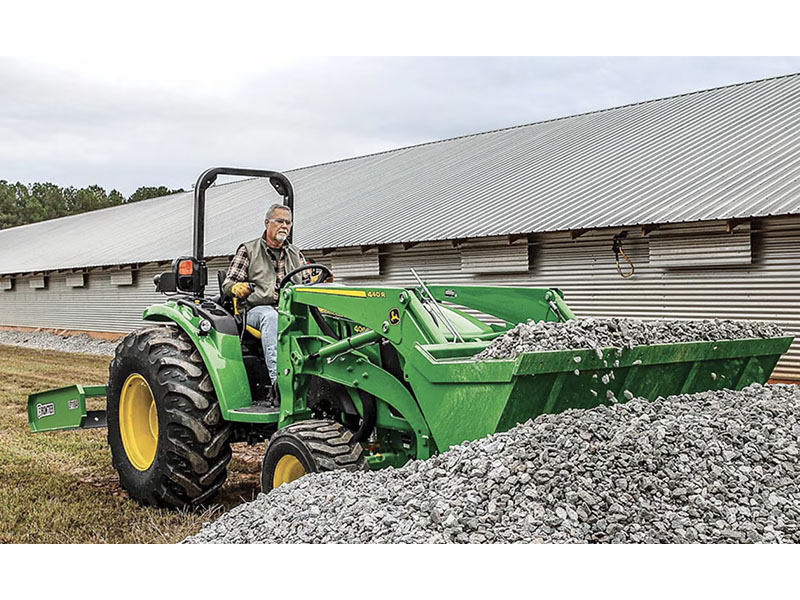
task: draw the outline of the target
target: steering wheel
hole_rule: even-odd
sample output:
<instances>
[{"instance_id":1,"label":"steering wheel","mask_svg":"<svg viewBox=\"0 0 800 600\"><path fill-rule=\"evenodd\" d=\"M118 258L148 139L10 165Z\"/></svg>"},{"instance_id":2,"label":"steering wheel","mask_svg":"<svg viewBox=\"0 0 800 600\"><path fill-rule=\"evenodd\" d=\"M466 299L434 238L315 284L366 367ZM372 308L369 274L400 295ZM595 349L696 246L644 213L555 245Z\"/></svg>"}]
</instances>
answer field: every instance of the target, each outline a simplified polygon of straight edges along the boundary
<instances>
[{"instance_id":1,"label":"steering wheel","mask_svg":"<svg viewBox=\"0 0 800 600\"><path fill-rule=\"evenodd\" d=\"M320 269L323 273L323 277L314 282L307 285L314 285L324 283L328 278L332 277L332 272L327 266L317 263L310 263L299 266L287 273L281 281L278 287L278 291L280 291L284 288L286 284L291 282L291 278L302 271L312 269Z\"/></svg>"}]
</instances>

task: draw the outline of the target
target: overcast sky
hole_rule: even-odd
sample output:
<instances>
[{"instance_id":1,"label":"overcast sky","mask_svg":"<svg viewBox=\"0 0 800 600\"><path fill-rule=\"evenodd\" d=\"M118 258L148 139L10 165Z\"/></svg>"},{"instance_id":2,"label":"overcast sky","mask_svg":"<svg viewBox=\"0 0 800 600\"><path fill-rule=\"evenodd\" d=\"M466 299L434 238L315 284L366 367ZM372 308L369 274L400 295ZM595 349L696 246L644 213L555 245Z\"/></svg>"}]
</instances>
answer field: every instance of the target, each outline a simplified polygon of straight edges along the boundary
<instances>
[{"instance_id":1,"label":"overcast sky","mask_svg":"<svg viewBox=\"0 0 800 600\"><path fill-rule=\"evenodd\" d=\"M0 179L26 182L45 181L78 187L95 184L129 194L142 184L189 188L201 171L210 166L237 166L283 170L425 142L532 122L755 79L800 72L800 58L748 58L314 58L246 60L219 59L107 58L60 60L0 58Z\"/></svg>"}]
</instances>

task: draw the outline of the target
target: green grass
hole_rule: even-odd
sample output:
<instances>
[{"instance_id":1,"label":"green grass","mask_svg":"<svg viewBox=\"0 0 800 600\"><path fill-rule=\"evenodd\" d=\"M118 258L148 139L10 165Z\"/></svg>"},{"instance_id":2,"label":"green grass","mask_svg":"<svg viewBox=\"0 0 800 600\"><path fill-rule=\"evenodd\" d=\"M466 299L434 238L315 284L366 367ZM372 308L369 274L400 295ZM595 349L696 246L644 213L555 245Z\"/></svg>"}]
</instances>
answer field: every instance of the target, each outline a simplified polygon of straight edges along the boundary
<instances>
[{"instance_id":1,"label":"green grass","mask_svg":"<svg viewBox=\"0 0 800 600\"><path fill-rule=\"evenodd\" d=\"M213 506L194 511L173 511L143 507L132 501L120 487L116 473L113 469L104 429L32 434L27 426L26 403L28 394L73 383L105 384L109 358L0 345L0 543L155 543L176 542L199 530L203 523L242 502L252 500L259 491L260 457L264 447L236 444L227 480ZM89 400L89 409L104 409L105 399Z\"/></svg>"}]
</instances>

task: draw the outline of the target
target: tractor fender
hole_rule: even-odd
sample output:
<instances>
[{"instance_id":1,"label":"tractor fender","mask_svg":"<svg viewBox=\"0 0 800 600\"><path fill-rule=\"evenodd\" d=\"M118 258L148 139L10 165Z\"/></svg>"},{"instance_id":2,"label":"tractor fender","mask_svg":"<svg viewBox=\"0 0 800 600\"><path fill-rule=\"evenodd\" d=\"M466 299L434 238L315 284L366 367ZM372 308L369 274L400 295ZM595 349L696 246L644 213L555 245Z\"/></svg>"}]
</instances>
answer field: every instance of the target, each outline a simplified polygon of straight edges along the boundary
<instances>
[{"instance_id":1,"label":"tractor fender","mask_svg":"<svg viewBox=\"0 0 800 600\"><path fill-rule=\"evenodd\" d=\"M147 321L172 322L186 332L202 357L216 393L223 418L229 420L231 411L251 405L252 399L241 350L241 344L238 336L220 332L213 328L208 334L201 335L199 329L200 319L189 306L172 303L151 306L144 311L143 319Z\"/></svg>"}]
</instances>

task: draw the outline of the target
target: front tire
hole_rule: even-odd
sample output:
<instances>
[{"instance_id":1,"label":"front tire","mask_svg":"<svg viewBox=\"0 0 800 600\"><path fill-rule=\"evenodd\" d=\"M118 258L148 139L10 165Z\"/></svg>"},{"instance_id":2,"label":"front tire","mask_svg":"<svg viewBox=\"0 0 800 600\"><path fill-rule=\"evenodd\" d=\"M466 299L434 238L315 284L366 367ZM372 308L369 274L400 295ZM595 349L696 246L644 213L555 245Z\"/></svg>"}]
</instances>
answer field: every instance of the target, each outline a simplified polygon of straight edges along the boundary
<instances>
[{"instance_id":1,"label":"front tire","mask_svg":"<svg viewBox=\"0 0 800 600\"><path fill-rule=\"evenodd\" d=\"M261 488L266 493L285 483L288 483L308 473L337 470L360 471L368 471L368 465L361 446L351 431L341 424L330 420L313 419L289 425L277 431L269 441L262 464Z\"/></svg>"},{"instance_id":2,"label":"front tire","mask_svg":"<svg viewBox=\"0 0 800 600\"><path fill-rule=\"evenodd\" d=\"M108 440L111 450L113 465L119 475L121 485L133 499L145 505L175 508L184 508L204 503L215 495L226 479L226 468L231 458L229 424L222 420L218 400L201 356L186 333L176 327L160 326L141 329L128 334L117 347L114 359L110 362L107 389Z\"/></svg>"}]
</instances>

